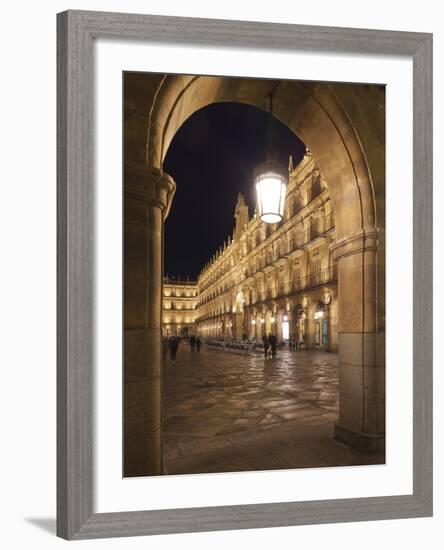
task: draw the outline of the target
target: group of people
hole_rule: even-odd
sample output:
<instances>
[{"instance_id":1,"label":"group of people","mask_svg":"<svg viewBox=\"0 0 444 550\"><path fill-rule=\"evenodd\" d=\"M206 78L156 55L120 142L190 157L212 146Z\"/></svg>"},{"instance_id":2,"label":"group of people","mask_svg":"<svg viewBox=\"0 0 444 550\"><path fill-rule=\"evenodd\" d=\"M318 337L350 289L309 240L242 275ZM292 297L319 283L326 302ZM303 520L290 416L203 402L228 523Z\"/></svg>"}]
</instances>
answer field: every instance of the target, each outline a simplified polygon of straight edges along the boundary
<instances>
[{"instance_id":1,"label":"group of people","mask_svg":"<svg viewBox=\"0 0 444 550\"><path fill-rule=\"evenodd\" d=\"M263 348L265 358L276 358L278 341L277 336L270 332L268 335L264 334L262 338ZM177 353L181 339L179 336L173 335L164 339L164 359L169 354L172 363L175 363ZM190 350L200 352L202 343L199 336L191 335L189 339ZM295 339L295 340L290 339L288 343L289 349L291 351L298 351L302 343Z\"/></svg>"},{"instance_id":2,"label":"group of people","mask_svg":"<svg viewBox=\"0 0 444 550\"><path fill-rule=\"evenodd\" d=\"M277 338L274 334L270 333L269 334L268 336L264 334L262 338L263 345L264 351L264 356L265 358L269 357L274 358L276 357L277 347Z\"/></svg>"},{"instance_id":3,"label":"group of people","mask_svg":"<svg viewBox=\"0 0 444 550\"><path fill-rule=\"evenodd\" d=\"M175 363L176 357L181 340L180 336L172 335L163 339L163 347L164 359L166 359L168 353L172 363ZM198 353L201 348L201 341L199 337L192 335L189 339L190 348L193 353L196 349Z\"/></svg>"},{"instance_id":4,"label":"group of people","mask_svg":"<svg viewBox=\"0 0 444 550\"><path fill-rule=\"evenodd\" d=\"M289 350L292 351L298 351L302 343L303 342L301 342L297 340L292 340L290 339L288 344L289 346Z\"/></svg>"},{"instance_id":5,"label":"group of people","mask_svg":"<svg viewBox=\"0 0 444 550\"><path fill-rule=\"evenodd\" d=\"M201 341L198 335L197 337L193 335L189 338L189 340L191 351L193 351L197 350L197 352L199 352L201 347Z\"/></svg>"}]
</instances>

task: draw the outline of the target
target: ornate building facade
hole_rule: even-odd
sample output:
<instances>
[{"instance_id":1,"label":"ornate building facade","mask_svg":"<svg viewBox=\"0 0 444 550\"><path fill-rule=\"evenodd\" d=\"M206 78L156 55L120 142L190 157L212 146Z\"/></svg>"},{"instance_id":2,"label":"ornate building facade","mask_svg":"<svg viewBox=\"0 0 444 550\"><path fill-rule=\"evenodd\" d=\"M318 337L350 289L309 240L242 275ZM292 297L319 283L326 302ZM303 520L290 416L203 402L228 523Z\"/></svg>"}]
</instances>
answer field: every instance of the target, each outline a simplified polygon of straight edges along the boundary
<instances>
[{"instance_id":1,"label":"ornate building facade","mask_svg":"<svg viewBox=\"0 0 444 550\"><path fill-rule=\"evenodd\" d=\"M199 274L197 282L187 285L170 282L164 284L163 297L163 318L164 334L183 331L198 334L205 338L219 338L227 340L261 339L264 334L275 333L279 340L292 340L305 343L308 349L318 348L336 351L338 344L337 327L338 319L337 271L331 250L335 242L335 222L328 189L312 154L308 151L302 161L294 169L290 158L289 177L284 218L279 224L265 224L255 215L251 218L243 196L239 194L235 210L235 227L233 233Z\"/></svg>"},{"instance_id":2,"label":"ornate building facade","mask_svg":"<svg viewBox=\"0 0 444 550\"><path fill-rule=\"evenodd\" d=\"M165 278L163 282L163 332L164 336L176 335L187 336L195 332L195 323L197 316L197 306L198 286L196 282L178 280Z\"/></svg>"}]
</instances>

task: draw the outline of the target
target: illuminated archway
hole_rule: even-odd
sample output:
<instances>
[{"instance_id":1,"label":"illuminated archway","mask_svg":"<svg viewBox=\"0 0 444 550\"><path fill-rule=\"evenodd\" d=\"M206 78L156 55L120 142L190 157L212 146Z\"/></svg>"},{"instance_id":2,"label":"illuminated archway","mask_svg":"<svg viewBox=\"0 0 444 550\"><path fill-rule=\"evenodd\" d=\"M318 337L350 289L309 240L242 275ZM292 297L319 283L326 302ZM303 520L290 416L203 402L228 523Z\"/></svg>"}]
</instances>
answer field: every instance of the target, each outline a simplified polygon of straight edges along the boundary
<instances>
[{"instance_id":1,"label":"illuminated archway","mask_svg":"<svg viewBox=\"0 0 444 550\"><path fill-rule=\"evenodd\" d=\"M158 80L138 74L125 83L125 100L131 115L126 127L125 148L125 227L128 232L128 247L135 258L135 270L143 283L128 290L125 315L125 389L136 401L125 401L125 414L135 415L144 409L144 420L138 422L136 430L128 429L125 434L125 473L161 473L161 365L160 342L161 329L162 225L174 195L174 182L163 170L163 160L175 133L194 112L213 103L227 101L245 103L266 110L267 93L274 87L274 114L296 134L311 150L328 184L335 216L337 240L333 253L338 264L338 297L340 380L340 416L335 435L344 442L366 451L381 450L384 444L385 396L376 385L376 369L384 368L384 356L377 351L384 348L384 267L385 259L384 236L385 203L384 92L382 87L218 77L174 76L159 75ZM137 443L142 436L144 444Z\"/></svg>"}]
</instances>

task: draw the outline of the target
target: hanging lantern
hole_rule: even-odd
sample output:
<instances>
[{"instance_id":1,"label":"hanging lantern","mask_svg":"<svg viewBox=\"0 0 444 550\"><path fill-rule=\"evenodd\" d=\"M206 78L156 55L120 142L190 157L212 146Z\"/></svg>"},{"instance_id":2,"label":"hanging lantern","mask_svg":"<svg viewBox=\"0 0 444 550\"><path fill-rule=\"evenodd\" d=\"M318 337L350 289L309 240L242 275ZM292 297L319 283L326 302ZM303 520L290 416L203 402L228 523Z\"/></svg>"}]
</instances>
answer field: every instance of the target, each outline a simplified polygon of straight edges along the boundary
<instances>
[{"instance_id":1,"label":"hanging lantern","mask_svg":"<svg viewBox=\"0 0 444 550\"><path fill-rule=\"evenodd\" d=\"M272 224L280 222L283 218L288 179L288 172L286 168L276 160L273 148L273 139L274 135L273 128L274 121L272 111L273 89L269 96L268 150L267 157L267 161L257 167L254 173L254 180L256 188L258 211L261 221Z\"/></svg>"},{"instance_id":2,"label":"hanging lantern","mask_svg":"<svg viewBox=\"0 0 444 550\"><path fill-rule=\"evenodd\" d=\"M261 220L266 223L279 223L283 218L286 193L288 179L286 169L281 165L274 161L268 161L261 165L256 169L254 179L257 195L258 212Z\"/></svg>"}]
</instances>

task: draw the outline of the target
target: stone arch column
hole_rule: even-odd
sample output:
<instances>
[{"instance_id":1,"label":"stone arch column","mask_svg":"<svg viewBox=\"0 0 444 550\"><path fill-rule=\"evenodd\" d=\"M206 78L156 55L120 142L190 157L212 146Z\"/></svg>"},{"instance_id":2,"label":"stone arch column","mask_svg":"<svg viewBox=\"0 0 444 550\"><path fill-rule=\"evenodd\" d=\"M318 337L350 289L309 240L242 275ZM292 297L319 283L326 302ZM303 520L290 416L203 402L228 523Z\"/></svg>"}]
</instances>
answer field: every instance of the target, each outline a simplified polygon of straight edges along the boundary
<instances>
[{"instance_id":1,"label":"stone arch column","mask_svg":"<svg viewBox=\"0 0 444 550\"><path fill-rule=\"evenodd\" d=\"M124 476L157 475L162 474L161 411L162 351L161 340L161 294L163 223L175 189L174 179L157 169L148 168L128 171L126 175L124 203L125 256L124 291L124 419Z\"/></svg>"},{"instance_id":2,"label":"stone arch column","mask_svg":"<svg viewBox=\"0 0 444 550\"><path fill-rule=\"evenodd\" d=\"M307 298L308 307L306 308L307 312L305 323L305 342L308 350L315 349L315 325L316 321L315 320L314 315L316 308L317 302L312 300L311 298Z\"/></svg>"},{"instance_id":3,"label":"stone arch column","mask_svg":"<svg viewBox=\"0 0 444 550\"><path fill-rule=\"evenodd\" d=\"M323 300L327 310L328 338L328 351L333 352L338 352L338 307L337 290L333 290L332 288L325 288L324 293Z\"/></svg>"},{"instance_id":4,"label":"stone arch column","mask_svg":"<svg viewBox=\"0 0 444 550\"><path fill-rule=\"evenodd\" d=\"M336 438L364 452L384 452L385 414L385 333L377 328L377 232L362 232L362 233L336 243L333 249L335 258L338 262L338 277L340 283L338 287L339 326L338 339L339 343L340 377L339 383L340 397L340 413L339 420L335 427Z\"/></svg>"},{"instance_id":5,"label":"stone arch column","mask_svg":"<svg viewBox=\"0 0 444 550\"><path fill-rule=\"evenodd\" d=\"M303 295L301 303L298 306L298 327L299 341L301 344L305 344L306 348L308 347L307 342L308 318L308 312L309 302L307 297Z\"/></svg>"}]
</instances>

